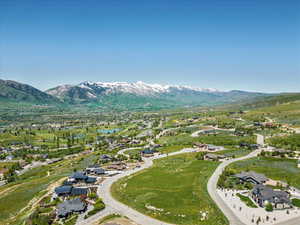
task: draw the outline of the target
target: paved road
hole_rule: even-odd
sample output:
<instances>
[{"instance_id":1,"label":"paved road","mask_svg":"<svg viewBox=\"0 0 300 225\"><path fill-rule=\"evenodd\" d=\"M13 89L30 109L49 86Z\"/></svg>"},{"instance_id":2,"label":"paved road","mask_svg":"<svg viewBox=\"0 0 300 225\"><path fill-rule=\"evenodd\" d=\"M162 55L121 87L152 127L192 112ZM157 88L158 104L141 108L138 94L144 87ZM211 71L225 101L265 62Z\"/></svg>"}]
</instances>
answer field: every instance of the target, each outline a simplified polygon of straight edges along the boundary
<instances>
[{"instance_id":1,"label":"paved road","mask_svg":"<svg viewBox=\"0 0 300 225\"><path fill-rule=\"evenodd\" d=\"M247 155L242 157L225 161L220 164L210 178L207 185L207 189L211 197L227 218L229 221L231 225L244 225L244 224L235 214L220 197L217 192L217 183L220 176L226 167L230 164L238 161L247 159L255 157L263 150L261 149L257 149L259 150L254 151ZM264 136L257 134L257 144L264 145Z\"/></svg>"},{"instance_id":2,"label":"paved road","mask_svg":"<svg viewBox=\"0 0 300 225\"><path fill-rule=\"evenodd\" d=\"M118 201L113 198L110 191L112 184L122 178L130 175L150 167L153 165L153 160L170 156L186 153L195 152L195 149L187 148L180 151L171 153L167 155L168 154L163 154L159 155L149 158L144 158L144 164L139 168L132 169L124 172L113 177L106 179L100 186L97 191L97 193L103 200L106 206L106 209L83 221L81 220L76 222L79 225L86 225L91 224L99 220L107 215L115 213L123 215L127 217L138 224L145 225L172 225L165 222L160 221L145 215L137 211ZM129 149L119 151L119 154L122 154Z\"/></svg>"},{"instance_id":3,"label":"paved road","mask_svg":"<svg viewBox=\"0 0 300 225\"><path fill-rule=\"evenodd\" d=\"M167 223L160 221L145 215L141 213L114 199L111 194L110 190L113 183L124 177L128 176L145 169L151 167L153 164L153 160L169 156L181 154L186 153L195 152L195 149L191 148L186 149L182 149L181 151L175 152L168 154L164 154L156 156L149 158L144 158L145 163L139 168L132 169L105 180L98 189L97 193L103 200L106 206L106 209L85 220L80 220L80 223L77 222L78 225L88 225L92 224L97 221L106 216L114 213L119 214L126 216L130 219L138 224L145 225L172 225ZM207 186L208 192L211 197L224 214L228 219L231 225L245 225L235 214L220 197L217 192L217 182L219 178L223 171L228 165L237 161L244 160L255 157L263 150L259 149L245 156L238 158L225 161L220 164L215 171L209 180ZM300 225L300 217L298 218L292 219L283 223L278 223L277 225ZM124 149L118 152L121 154L130 149ZM258 140L261 140L261 137L258 137Z\"/></svg>"},{"instance_id":4,"label":"paved road","mask_svg":"<svg viewBox=\"0 0 300 225\"><path fill-rule=\"evenodd\" d=\"M215 130L225 131L229 131L234 132L235 130L236 129L232 129L220 128L212 126L208 126L208 128ZM191 137L198 137L199 135L200 134L205 132L206 131L208 130L206 129L202 129L197 131L196 131L191 134Z\"/></svg>"},{"instance_id":5,"label":"paved road","mask_svg":"<svg viewBox=\"0 0 300 225\"><path fill-rule=\"evenodd\" d=\"M299 225L300 223L300 217L296 217L298 218L291 219L287 221L280 223L275 224L277 225Z\"/></svg>"},{"instance_id":6,"label":"paved road","mask_svg":"<svg viewBox=\"0 0 300 225\"><path fill-rule=\"evenodd\" d=\"M214 201L228 219L231 225L244 225L244 224L235 214L220 197L217 192L217 183L220 176L225 168L230 164L234 162L251 158L256 156L261 152L261 148L257 150L252 152L246 156L238 158L225 161L220 164L210 178L207 185L207 189L209 194Z\"/></svg>"}]
</instances>

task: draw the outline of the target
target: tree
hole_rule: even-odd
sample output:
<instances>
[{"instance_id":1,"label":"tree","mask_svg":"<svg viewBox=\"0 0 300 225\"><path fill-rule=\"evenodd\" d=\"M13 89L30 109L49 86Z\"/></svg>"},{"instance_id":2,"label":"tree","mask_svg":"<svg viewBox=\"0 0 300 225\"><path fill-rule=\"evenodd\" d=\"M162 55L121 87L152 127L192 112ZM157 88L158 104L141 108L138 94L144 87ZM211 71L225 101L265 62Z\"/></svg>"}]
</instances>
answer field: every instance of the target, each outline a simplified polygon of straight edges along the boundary
<instances>
[{"instance_id":1,"label":"tree","mask_svg":"<svg viewBox=\"0 0 300 225\"><path fill-rule=\"evenodd\" d=\"M205 153L204 152L200 152L196 154L195 158L198 160L204 160Z\"/></svg>"}]
</instances>

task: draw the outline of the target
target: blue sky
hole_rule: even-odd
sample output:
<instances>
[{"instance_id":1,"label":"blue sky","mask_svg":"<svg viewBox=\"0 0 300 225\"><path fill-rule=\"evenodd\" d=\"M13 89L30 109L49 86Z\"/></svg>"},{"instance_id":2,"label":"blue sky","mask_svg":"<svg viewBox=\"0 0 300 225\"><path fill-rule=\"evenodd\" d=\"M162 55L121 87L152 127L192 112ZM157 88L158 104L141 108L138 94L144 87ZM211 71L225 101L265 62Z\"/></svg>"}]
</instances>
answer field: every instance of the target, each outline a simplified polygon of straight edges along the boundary
<instances>
[{"instance_id":1,"label":"blue sky","mask_svg":"<svg viewBox=\"0 0 300 225\"><path fill-rule=\"evenodd\" d=\"M195 0L55 0L48 1L34 0L2 0L0 4L0 79L12 79L30 84L43 90L61 84L74 84L84 81L125 81L132 82L141 80L146 82L168 84L184 84L199 87L209 87L224 90L235 89L270 92L300 91L300 0L211 0L207 1Z\"/></svg>"}]
</instances>

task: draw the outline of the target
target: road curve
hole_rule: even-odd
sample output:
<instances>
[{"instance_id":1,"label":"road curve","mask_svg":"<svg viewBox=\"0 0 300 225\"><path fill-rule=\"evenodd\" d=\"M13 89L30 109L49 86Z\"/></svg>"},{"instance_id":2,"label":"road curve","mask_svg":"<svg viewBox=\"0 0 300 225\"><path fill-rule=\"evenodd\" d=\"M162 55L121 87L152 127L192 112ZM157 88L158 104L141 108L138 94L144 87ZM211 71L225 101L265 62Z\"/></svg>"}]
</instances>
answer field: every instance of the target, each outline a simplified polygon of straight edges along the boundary
<instances>
[{"instance_id":1,"label":"road curve","mask_svg":"<svg viewBox=\"0 0 300 225\"><path fill-rule=\"evenodd\" d=\"M207 185L207 189L209 194L221 211L222 211L229 221L230 225L244 225L244 224L235 214L220 197L217 192L217 183L219 178L223 171L228 165L237 161L244 160L255 157L256 156L261 152L261 149L257 149L259 150L254 151L247 155L242 157L225 161L220 164L210 178Z\"/></svg>"},{"instance_id":2,"label":"road curve","mask_svg":"<svg viewBox=\"0 0 300 225\"><path fill-rule=\"evenodd\" d=\"M150 158L144 158L145 163L139 168L133 169L117 175L111 178L105 180L98 189L97 194L101 196L106 206L104 210L85 220L76 221L78 225L90 225L98 221L102 218L108 215L113 214L118 214L126 216L133 221L138 224L143 225L172 225L165 222L160 221L139 212L118 201L112 197L111 192L111 188L112 184L122 178L133 174L143 170L152 166L153 164L153 160L169 156L181 154L186 153L195 152L195 149L189 148L191 149L182 149L181 151L175 152L168 154L164 154ZM210 178L207 185L208 192L211 197L224 214L228 219L231 225L245 225L235 214L220 197L217 192L217 182L219 178L223 171L228 165L237 161L244 160L255 157L261 152L261 148L245 156L238 158L225 161L220 164ZM300 225L300 217L276 224L277 225ZM118 152L121 154L130 149L124 149Z\"/></svg>"},{"instance_id":3,"label":"road curve","mask_svg":"<svg viewBox=\"0 0 300 225\"><path fill-rule=\"evenodd\" d=\"M188 149L183 149L179 151L167 154L163 154L149 158L144 158L145 163L140 166L142 167L129 170L117 175L107 179L100 185L97 191L98 196L102 198L106 206L106 208L102 211L85 220L77 221L77 225L89 225L94 223L98 221L102 218L110 214L116 213L117 214L123 215L127 217L133 221L138 224L145 225L171 225L171 224L161 221L155 219L141 213L118 201L112 197L111 192L111 188L112 184L122 178L133 174L143 170L152 166L153 164L153 160L175 155L186 153L195 152L195 149L187 148ZM124 149L120 151L119 150L118 154L122 154L129 149Z\"/></svg>"}]
</instances>

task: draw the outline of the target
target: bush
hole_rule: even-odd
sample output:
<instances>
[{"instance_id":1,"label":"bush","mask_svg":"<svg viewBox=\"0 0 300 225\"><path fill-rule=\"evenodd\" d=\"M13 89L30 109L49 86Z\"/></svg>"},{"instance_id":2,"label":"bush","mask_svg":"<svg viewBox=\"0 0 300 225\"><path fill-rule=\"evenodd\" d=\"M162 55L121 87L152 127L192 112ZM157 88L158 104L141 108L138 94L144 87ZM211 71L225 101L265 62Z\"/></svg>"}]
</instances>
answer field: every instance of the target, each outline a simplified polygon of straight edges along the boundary
<instances>
[{"instance_id":1,"label":"bush","mask_svg":"<svg viewBox=\"0 0 300 225\"><path fill-rule=\"evenodd\" d=\"M91 199L96 200L98 197L96 193L92 192L89 194L88 193L88 197Z\"/></svg>"},{"instance_id":2,"label":"bush","mask_svg":"<svg viewBox=\"0 0 300 225\"><path fill-rule=\"evenodd\" d=\"M272 212L273 211L273 207L272 204L268 203L265 208L266 211L268 212Z\"/></svg>"},{"instance_id":3,"label":"bush","mask_svg":"<svg viewBox=\"0 0 300 225\"><path fill-rule=\"evenodd\" d=\"M204 152L200 152L196 154L195 158L198 160L204 160L205 153Z\"/></svg>"},{"instance_id":4,"label":"bush","mask_svg":"<svg viewBox=\"0 0 300 225\"><path fill-rule=\"evenodd\" d=\"M93 210L89 211L85 217L83 218L87 219L89 217L94 215L100 211L104 209L105 209L105 205L102 200L103 199L99 199L95 204Z\"/></svg>"},{"instance_id":5,"label":"bush","mask_svg":"<svg viewBox=\"0 0 300 225\"><path fill-rule=\"evenodd\" d=\"M295 206L299 208L300 208L300 199L292 199L292 203L294 207Z\"/></svg>"}]
</instances>

